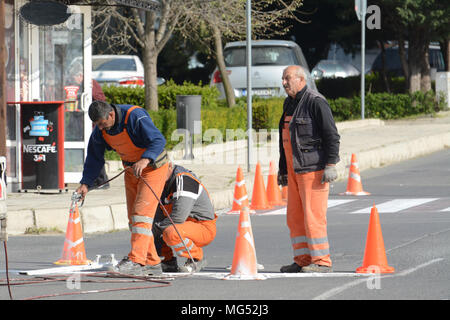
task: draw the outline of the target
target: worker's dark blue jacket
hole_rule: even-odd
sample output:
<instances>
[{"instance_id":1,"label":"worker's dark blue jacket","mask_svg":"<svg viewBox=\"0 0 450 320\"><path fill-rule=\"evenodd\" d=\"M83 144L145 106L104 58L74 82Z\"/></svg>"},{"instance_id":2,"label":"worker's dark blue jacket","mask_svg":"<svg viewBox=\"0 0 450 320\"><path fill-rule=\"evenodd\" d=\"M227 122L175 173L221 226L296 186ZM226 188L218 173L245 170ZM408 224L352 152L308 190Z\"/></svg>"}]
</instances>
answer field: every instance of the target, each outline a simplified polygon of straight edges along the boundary
<instances>
[{"instance_id":1,"label":"worker's dark blue jacket","mask_svg":"<svg viewBox=\"0 0 450 320\"><path fill-rule=\"evenodd\" d=\"M126 129L131 140L137 147L146 149L141 158L147 158L154 161L161 153L164 149L166 142L164 137L154 124L147 111L142 108L137 108L130 112ZM101 131L95 126L89 141L86 160L84 165L83 176L80 183L92 186L93 182L98 176L104 164L104 157L105 149L112 150L112 148L108 145L104 139ZM115 111L116 115L115 125L111 129L106 131L106 133L113 136L121 133L124 129L124 122L126 114L129 108L133 107L133 105L115 105L111 104Z\"/></svg>"}]
</instances>

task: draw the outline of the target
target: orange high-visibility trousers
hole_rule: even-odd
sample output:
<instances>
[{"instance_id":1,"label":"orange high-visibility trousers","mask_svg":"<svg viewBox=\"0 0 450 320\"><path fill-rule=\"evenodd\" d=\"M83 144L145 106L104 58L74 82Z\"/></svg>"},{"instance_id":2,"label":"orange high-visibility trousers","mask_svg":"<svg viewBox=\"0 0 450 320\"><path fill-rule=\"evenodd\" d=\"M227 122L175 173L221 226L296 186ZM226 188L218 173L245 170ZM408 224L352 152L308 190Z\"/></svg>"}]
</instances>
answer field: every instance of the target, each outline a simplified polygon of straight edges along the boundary
<instances>
[{"instance_id":1,"label":"orange high-visibility trousers","mask_svg":"<svg viewBox=\"0 0 450 320\"><path fill-rule=\"evenodd\" d=\"M124 177L125 181L126 195L129 225L132 233L131 238L131 250L128 256L131 261L144 265L155 265L161 262L156 249L152 232L153 219L159 202L151 190L141 179L144 179L151 186L157 197L161 196L167 176L168 168L168 162L157 170L147 166L143 171L140 178L135 177L132 170L127 170Z\"/></svg>"},{"instance_id":2,"label":"orange high-visibility trousers","mask_svg":"<svg viewBox=\"0 0 450 320\"><path fill-rule=\"evenodd\" d=\"M183 242L172 224L163 231L163 241L164 241L161 252L166 262L173 257L173 251L178 257L190 258L186 248L187 247L193 259L202 260L203 258L203 247L209 244L214 240L216 233L216 219L212 220L197 220L189 217L184 223L176 224L176 227L182 238Z\"/></svg>"},{"instance_id":3,"label":"orange high-visibility trousers","mask_svg":"<svg viewBox=\"0 0 450 320\"><path fill-rule=\"evenodd\" d=\"M291 244L293 249L294 261L300 266L306 266L312 264L331 266L332 262L330 257L329 246L327 235L327 220L326 216L329 191L329 183L320 184L324 170L297 174L293 168L293 157L291 141L289 131L289 123L292 117L285 117L282 133L284 151L285 151L288 176L287 224L290 231Z\"/></svg>"}]
</instances>

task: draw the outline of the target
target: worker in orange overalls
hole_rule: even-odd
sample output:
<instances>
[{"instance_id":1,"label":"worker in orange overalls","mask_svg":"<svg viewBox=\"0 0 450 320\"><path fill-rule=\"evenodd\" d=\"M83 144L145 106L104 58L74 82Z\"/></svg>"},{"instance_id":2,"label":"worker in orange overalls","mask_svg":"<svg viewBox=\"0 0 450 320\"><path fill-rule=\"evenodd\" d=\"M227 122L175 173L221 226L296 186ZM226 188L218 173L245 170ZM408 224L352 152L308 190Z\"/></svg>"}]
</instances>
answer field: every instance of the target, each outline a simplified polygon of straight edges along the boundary
<instances>
[{"instance_id":1,"label":"worker in orange overalls","mask_svg":"<svg viewBox=\"0 0 450 320\"><path fill-rule=\"evenodd\" d=\"M155 216L155 221L153 225L153 232L157 249L164 258L162 262L162 268L164 272L194 272L199 271L206 266L206 260L204 256L203 248L212 242L216 235L216 225L217 215L215 214L213 205L206 189L193 172L181 166L173 164L169 162L169 170L163 193L161 199L165 209L159 207ZM186 258L185 265L178 265L177 257Z\"/></svg>"},{"instance_id":2,"label":"worker in orange overalls","mask_svg":"<svg viewBox=\"0 0 450 320\"><path fill-rule=\"evenodd\" d=\"M289 273L300 272L330 272L332 268L327 233L327 221L326 216L329 191L329 183L337 178L336 164L339 160L339 135L329 105L323 96L307 87L305 71L299 66L289 66L283 71L282 82L285 90L288 95L284 102L282 115L279 126L280 136L280 154L278 178L278 183L288 187L287 220L294 255L294 263L281 267L280 271Z\"/></svg>"},{"instance_id":3,"label":"worker in orange overalls","mask_svg":"<svg viewBox=\"0 0 450 320\"><path fill-rule=\"evenodd\" d=\"M161 261L155 247L152 231L153 220L164 185L168 170L168 163L167 154L164 149L166 141L162 134L155 126L146 110L137 106L125 105L116 105L101 101L94 101L89 108L89 116L96 125L91 135L88 146L88 150L81 181L77 191L83 199L99 174L104 164L104 155L105 149L113 149L119 154L126 169L124 180L125 180L126 196L128 216L131 233L131 252L114 268L117 272L134 275L162 274ZM143 180L152 188L150 189Z\"/></svg>"}]
</instances>

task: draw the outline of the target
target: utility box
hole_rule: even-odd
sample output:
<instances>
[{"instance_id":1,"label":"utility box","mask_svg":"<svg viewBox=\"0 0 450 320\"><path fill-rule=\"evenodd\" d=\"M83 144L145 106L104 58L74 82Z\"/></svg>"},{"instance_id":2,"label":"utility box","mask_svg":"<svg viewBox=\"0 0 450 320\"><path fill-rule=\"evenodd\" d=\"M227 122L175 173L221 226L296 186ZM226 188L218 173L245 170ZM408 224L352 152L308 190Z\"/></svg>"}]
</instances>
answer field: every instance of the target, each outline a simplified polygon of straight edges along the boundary
<instances>
[{"instance_id":1,"label":"utility box","mask_svg":"<svg viewBox=\"0 0 450 320\"><path fill-rule=\"evenodd\" d=\"M185 137L184 139L185 143L185 154L184 159L193 159L194 157L192 151L192 141L193 135L197 135L202 133L201 122L201 95L177 95L176 98L177 120L177 129L184 131Z\"/></svg>"},{"instance_id":2,"label":"utility box","mask_svg":"<svg viewBox=\"0 0 450 320\"><path fill-rule=\"evenodd\" d=\"M2 156L0 156L0 241L7 241L6 223L7 215L7 208L6 199L7 195L6 188L6 157Z\"/></svg>"},{"instance_id":3,"label":"utility box","mask_svg":"<svg viewBox=\"0 0 450 320\"><path fill-rule=\"evenodd\" d=\"M21 119L22 173L21 192L31 190L57 190L62 191L65 189L64 176L64 101L53 101L51 102L20 102L21 111L20 114Z\"/></svg>"},{"instance_id":4,"label":"utility box","mask_svg":"<svg viewBox=\"0 0 450 320\"><path fill-rule=\"evenodd\" d=\"M445 100L445 107L446 109L450 109L450 72L437 72L436 75L436 94L439 98L440 96L444 96Z\"/></svg>"}]
</instances>

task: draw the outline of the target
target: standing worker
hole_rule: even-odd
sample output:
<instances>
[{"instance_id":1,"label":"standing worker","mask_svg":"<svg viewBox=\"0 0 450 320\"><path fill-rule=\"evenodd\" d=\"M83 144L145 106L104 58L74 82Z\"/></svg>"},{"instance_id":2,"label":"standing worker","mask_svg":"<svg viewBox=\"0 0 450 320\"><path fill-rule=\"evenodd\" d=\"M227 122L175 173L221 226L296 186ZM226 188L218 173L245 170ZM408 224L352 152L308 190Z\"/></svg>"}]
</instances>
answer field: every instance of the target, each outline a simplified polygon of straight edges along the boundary
<instances>
[{"instance_id":1,"label":"standing worker","mask_svg":"<svg viewBox=\"0 0 450 320\"><path fill-rule=\"evenodd\" d=\"M207 191L203 185L193 173L187 169L181 166L173 165L169 161L169 167L167 179L164 188L161 199L165 209L158 207L153 226L153 232L157 249L164 258L162 262L162 268L164 272L194 272L199 271L206 266L206 261L202 248L210 243L214 240L216 233L216 221L217 217L214 212L214 208ZM182 257L187 259L183 266L178 266L177 257ZM170 214L170 218L165 215Z\"/></svg>"},{"instance_id":2,"label":"standing worker","mask_svg":"<svg viewBox=\"0 0 450 320\"><path fill-rule=\"evenodd\" d=\"M324 97L306 86L306 75L301 66L289 66L283 71L282 82L288 97L284 100L283 111L279 126L280 136L279 148L280 152L278 183L284 186L288 184L287 224L290 231L290 236L294 254L294 264L281 267L280 271L288 273L305 272L331 272L332 266L327 235L327 223L326 216L329 191L329 183L337 178L336 164L339 160L339 135L329 105Z\"/></svg>"},{"instance_id":3,"label":"standing worker","mask_svg":"<svg viewBox=\"0 0 450 320\"><path fill-rule=\"evenodd\" d=\"M113 149L119 154L126 169L124 180L125 184L128 216L131 233L131 252L117 265L116 270L121 273L136 275L161 274L161 261L157 253L152 232L153 219L164 185L168 172L167 154L164 149L166 141L162 134L154 125L148 113L144 109L137 106L123 105L115 105L100 101L94 101L89 108L89 116L96 126L91 135L88 146L88 151L80 184L76 192L80 194L83 200L104 164L104 155L105 149Z\"/></svg>"}]
</instances>

